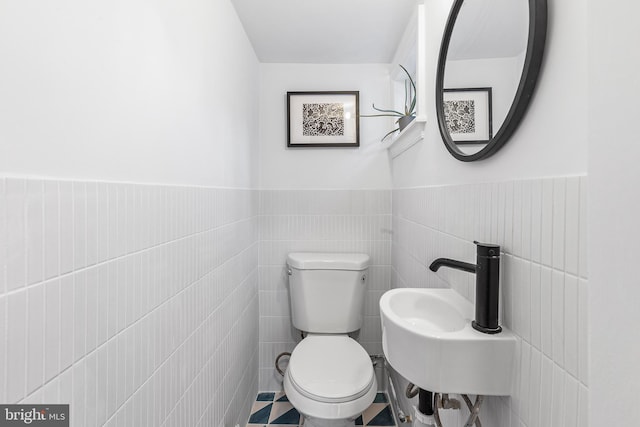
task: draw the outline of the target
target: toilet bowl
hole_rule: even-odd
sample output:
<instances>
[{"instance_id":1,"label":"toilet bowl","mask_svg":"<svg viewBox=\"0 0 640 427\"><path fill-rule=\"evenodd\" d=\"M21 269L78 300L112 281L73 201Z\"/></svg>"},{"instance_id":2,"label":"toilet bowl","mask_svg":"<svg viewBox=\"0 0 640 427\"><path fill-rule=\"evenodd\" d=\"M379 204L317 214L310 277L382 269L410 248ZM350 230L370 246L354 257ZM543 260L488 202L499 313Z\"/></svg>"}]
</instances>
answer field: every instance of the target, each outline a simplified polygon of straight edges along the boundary
<instances>
[{"instance_id":1,"label":"toilet bowl","mask_svg":"<svg viewBox=\"0 0 640 427\"><path fill-rule=\"evenodd\" d=\"M290 402L306 419L305 424L317 427L333 427L354 425L354 421L373 401L377 392L377 382L371 361L366 351L354 340L346 335L309 335L297 345L293 351L285 374L284 383L285 392Z\"/></svg>"},{"instance_id":2,"label":"toilet bowl","mask_svg":"<svg viewBox=\"0 0 640 427\"><path fill-rule=\"evenodd\" d=\"M284 378L284 390L290 402L305 419L305 427L340 427L353 426L357 417L374 401L377 391L377 383L372 363L369 356L362 346L347 334L360 329L362 325L369 258L364 254L313 253L290 253L287 260L293 326L306 333L306 337L293 349Z\"/></svg>"}]
</instances>

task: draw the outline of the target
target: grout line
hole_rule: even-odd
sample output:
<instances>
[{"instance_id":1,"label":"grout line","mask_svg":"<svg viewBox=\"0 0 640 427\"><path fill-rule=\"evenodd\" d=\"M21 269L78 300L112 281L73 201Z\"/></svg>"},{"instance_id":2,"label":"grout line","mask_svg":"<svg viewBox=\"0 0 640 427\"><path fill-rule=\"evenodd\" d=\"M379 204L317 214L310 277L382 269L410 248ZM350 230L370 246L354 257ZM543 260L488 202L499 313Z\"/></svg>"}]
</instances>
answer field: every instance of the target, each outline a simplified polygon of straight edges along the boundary
<instances>
[{"instance_id":1,"label":"grout line","mask_svg":"<svg viewBox=\"0 0 640 427\"><path fill-rule=\"evenodd\" d=\"M11 295L25 290L31 287L72 276L77 273L86 272L92 269L106 266L119 261L125 260L131 257L138 256L148 253L154 250L162 249L174 244L183 243L188 240L199 236L208 233L234 225L238 225L244 222L252 221L250 217L244 219L225 224L215 228L193 233L171 240L166 241L149 247L103 260L91 265L86 266L33 283L22 286L5 293L2 295ZM213 268L216 269L223 266L228 260ZM255 242L250 245L252 246L259 242ZM204 275L197 279L198 280L202 279Z\"/></svg>"},{"instance_id":2,"label":"grout line","mask_svg":"<svg viewBox=\"0 0 640 427\"><path fill-rule=\"evenodd\" d=\"M19 401L23 401L31 397L45 386L54 381L64 372L72 368L77 364L94 354L97 356L98 351L114 343L117 338L122 335L124 331L140 323L161 309L173 299L186 292L199 281L201 277L172 296L163 301L128 326L122 329L102 343L75 361L68 367L50 379L27 396ZM210 312L208 316L180 343L176 345L175 349L169 354L166 357L138 388L115 410L114 415L127 402L146 384L151 380L151 379L192 336L223 306L226 301L242 288L242 282L230 293L222 299L216 309ZM220 268L235 258L250 250L250 246L227 260L216 269ZM243 281L245 283L248 278L256 269L254 268ZM220 347L224 341L222 339L216 349ZM224 338L229 337L229 332Z\"/></svg>"},{"instance_id":3,"label":"grout line","mask_svg":"<svg viewBox=\"0 0 640 427\"><path fill-rule=\"evenodd\" d=\"M533 265L537 265L543 268L548 268L554 271L561 272L571 277L574 277L580 279L588 280L588 278L570 273L563 269L558 269L553 267L553 262L548 265L541 262L537 262L512 253L503 251L503 256L507 256L519 260L531 263ZM464 238L426 225L404 218L399 218L399 219L409 223L415 225L425 228L443 236L452 238L459 242L470 244L470 242ZM413 254L407 250L403 251L421 264L427 266ZM393 241L393 246L400 248L405 249L407 248Z\"/></svg>"}]
</instances>

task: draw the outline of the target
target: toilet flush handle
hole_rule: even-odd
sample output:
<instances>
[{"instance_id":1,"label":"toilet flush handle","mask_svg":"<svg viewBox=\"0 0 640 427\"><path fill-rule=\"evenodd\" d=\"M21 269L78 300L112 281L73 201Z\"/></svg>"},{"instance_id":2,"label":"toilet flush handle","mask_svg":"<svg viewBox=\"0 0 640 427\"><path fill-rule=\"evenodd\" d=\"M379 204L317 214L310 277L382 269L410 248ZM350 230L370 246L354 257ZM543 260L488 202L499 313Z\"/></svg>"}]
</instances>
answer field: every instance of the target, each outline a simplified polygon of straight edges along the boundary
<instances>
[{"instance_id":1,"label":"toilet flush handle","mask_svg":"<svg viewBox=\"0 0 640 427\"><path fill-rule=\"evenodd\" d=\"M287 270L287 275L291 276L292 275L292 271L289 267Z\"/></svg>"}]
</instances>

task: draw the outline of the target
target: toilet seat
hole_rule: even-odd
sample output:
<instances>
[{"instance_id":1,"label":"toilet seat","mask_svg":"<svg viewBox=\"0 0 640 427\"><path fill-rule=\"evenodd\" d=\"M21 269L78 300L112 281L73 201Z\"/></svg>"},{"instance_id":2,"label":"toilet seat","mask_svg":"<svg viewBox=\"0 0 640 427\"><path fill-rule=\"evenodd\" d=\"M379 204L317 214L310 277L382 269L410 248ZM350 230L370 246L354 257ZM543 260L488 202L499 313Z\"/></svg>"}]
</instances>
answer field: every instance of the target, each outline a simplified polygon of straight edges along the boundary
<instances>
[{"instance_id":1,"label":"toilet seat","mask_svg":"<svg viewBox=\"0 0 640 427\"><path fill-rule=\"evenodd\" d=\"M365 350L354 340L345 335L310 335L297 345L290 359L288 369L292 385L302 394L309 398L320 402L337 403L354 400L366 394L374 380L374 373L370 359Z\"/></svg>"}]
</instances>

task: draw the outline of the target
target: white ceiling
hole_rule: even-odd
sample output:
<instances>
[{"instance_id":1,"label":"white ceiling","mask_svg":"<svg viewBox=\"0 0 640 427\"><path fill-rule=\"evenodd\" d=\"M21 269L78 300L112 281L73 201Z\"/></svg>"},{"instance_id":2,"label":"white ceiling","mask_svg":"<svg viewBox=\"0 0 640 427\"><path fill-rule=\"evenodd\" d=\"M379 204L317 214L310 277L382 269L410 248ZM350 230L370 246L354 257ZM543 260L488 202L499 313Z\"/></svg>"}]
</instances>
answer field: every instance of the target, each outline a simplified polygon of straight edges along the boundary
<instances>
[{"instance_id":1,"label":"white ceiling","mask_svg":"<svg viewBox=\"0 0 640 427\"><path fill-rule=\"evenodd\" d=\"M392 61L393 55L418 0L231 0L235 7L258 57L261 62L276 63L388 63Z\"/></svg>"}]
</instances>

